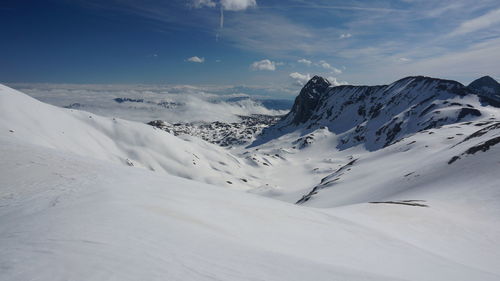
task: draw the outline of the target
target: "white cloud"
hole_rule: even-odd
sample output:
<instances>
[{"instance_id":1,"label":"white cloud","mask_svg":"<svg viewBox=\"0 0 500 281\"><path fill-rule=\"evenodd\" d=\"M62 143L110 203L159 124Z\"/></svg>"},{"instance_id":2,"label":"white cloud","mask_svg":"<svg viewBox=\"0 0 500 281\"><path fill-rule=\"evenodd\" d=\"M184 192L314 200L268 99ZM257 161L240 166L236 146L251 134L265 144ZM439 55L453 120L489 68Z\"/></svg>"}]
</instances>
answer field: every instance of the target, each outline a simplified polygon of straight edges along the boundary
<instances>
[{"instance_id":1,"label":"white cloud","mask_svg":"<svg viewBox=\"0 0 500 281\"><path fill-rule=\"evenodd\" d=\"M291 21L291 20L280 15L259 11L259 13L242 13L238 15L238 21L233 21L230 26L225 27L224 34L225 40L236 47L254 52L257 50L261 53L265 53L271 56L277 55L281 56L285 53L299 51L306 54L313 53L317 50L327 50L325 44L319 44L315 35L313 33L317 30L307 28Z\"/></svg>"},{"instance_id":2,"label":"white cloud","mask_svg":"<svg viewBox=\"0 0 500 281\"><path fill-rule=\"evenodd\" d=\"M294 85L301 86L302 86L306 83L311 79L311 75L309 73L305 74L303 74L296 72L294 72L289 74L289 77L293 79L294 81Z\"/></svg>"},{"instance_id":3,"label":"white cloud","mask_svg":"<svg viewBox=\"0 0 500 281\"><path fill-rule=\"evenodd\" d=\"M312 63L312 61L305 59L300 59L296 62L304 64L308 66L310 66Z\"/></svg>"},{"instance_id":4,"label":"white cloud","mask_svg":"<svg viewBox=\"0 0 500 281\"><path fill-rule=\"evenodd\" d=\"M260 70L275 71L276 69L276 63L268 59L264 59L264 60L253 62L250 67L251 67L252 70Z\"/></svg>"},{"instance_id":5,"label":"white cloud","mask_svg":"<svg viewBox=\"0 0 500 281\"><path fill-rule=\"evenodd\" d=\"M348 85L349 83L345 81L338 81L336 77L329 76L328 78L327 76L327 80L334 86L344 85Z\"/></svg>"},{"instance_id":6,"label":"white cloud","mask_svg":"<svg viewBox=\"0 0 500 281\"><path fill-rule=\"evenodd\" d=\"M496 9L476 18L462 22L458 28L453 31L450 35L451 36L461 35L487 28L500 23L500 9Z\"/></svg>"},{"instance_id":7,"label":"white cloud","mask_svg":"<svg viewBox=\"0 0 500 281\"><path fill-rule=\"evenodd\" d=\"M216 2L212 0L193 0L192 5L195 8L210 7L212 8L216 6Z\"/></svg>"},{"instance_id":8,"label":"white cloud","mask_svg":"<svg viewBox=\"0 0 500 281\"><path fill-rule=\"evenodd\" d=\"M231 11L242 11L252 7L256 7L257 5L256 0L219 0L220 5L219 28L222 29L224 28L224 10ZM206 7L213 8L217 7L217 3L213 0L193 0L191 6L195 8L201 8ZM216 34L216 41L220 40L219 39L219 33Z\"/></svg>"},{"instance_id":9,"label":"white cloud","mask_svg":"<svg viewBox=\"0 0 500 281\"><path fill-rule=\"evenodd\" d=\"M217 86L169 85L98 85L80 84L76 85L66 84L24 84L15 87L44 102L58 106L65 106L79 104L76 108L104 116L121 118L145 123L154 120L160 119L172 123L181 122L214 121L237 122L241 119L237 116L248 116L254 114L277 115L284 115L287 111L273 110L263 106L261 102L247 95L235 90L250 90L233 86L221 87ZM129 102L116 102L115 98L127 98L133 100ZM249 97L249 99L238 99L232 100L233 97ZM258 88L254 91L263 92L266 88Z\"/></svg>"},{"instance_id":10,"label":"white cloud","mask_svg":"<svg viewBox=\"0 0 500 281\"><path fill-rule=\"evenodd\" d=\"M484 75L489 75L493 77L500 77L499 61L496 54L500 54L500 38L497 38L481 42L466 48L453 51L440 52L435 55L423 57L421 52L402 53L396 56L377 56L377 60L366 61L369 63L377 63L377 68L362 68L350 72L346 79L366 84L373 84L390 83L402 77L416 75L423 75L448 79L456 80L463 83L468 83L474 79ZM398 58L411 58L409 62L401 62Z\"/></svg>"},{"instance_id":11,"label":"white cloud","mask_svg":"<svg viewBox=\"0 0 500 281\"><path fill-rule=\"evenodd\" d=\"M256 7L257 5L256 0L222 0L218 1L223 10L234 11L240 11L245 10L252 7ZM214 8L217 6L217 2L213 0L192 0L191 5L192 7L197 8L201 8L205 7Z\"/></svg>"},{"instance_id":12,"label":"white cloud","mask_svg":"<svg viewBox=\"0 0 500 281\"><path fill-rule=\"evenodd\" d=\"M297 86L302 86L304 85L312 78L310 74L308 73L303 74L298 72L294 72L289 74L289 78L293 79L293 84ZM348 85L348 82L344 81L339 81L336 77L332 76L322 76L324 77L334 86L344 85Z\"/></svg>"},{"instance_id":13,"label":"white cloud","mask_svg":"<svg viewBox=\"0 0 500 281\"><path fill-rule=\"evenodd\" d=\"M206 60L202 57L194 56L187 59L188 62L198 63L202 63Z\"/></svg>"},{"instance_id":14,"label":"white cloud","mask_svg":"<svg viewBox=\"0 0 500 281\"><path fill-rule=\"evenodd\" d=\"M346 34L342 34L338 37L341 39L344 39L352 37L352 34L348 33L344 33Z\"/></svg>"},{"instance_id":15,"label":"white cloud","mask_svg":"<svg viewBox=\"0 0 500 281\"><path fill-rule=\"evenodd\" d=\"M239 11L244 10L248 8L254 7L257 5L256 0L221 0L220 2L224 10L235 11Z\"/></svg>"},{"instance_id":16,"label":"white cloud","mask_svg":"<svg viewBox=\"0 0 500 281\"><path fill-rule=\"evenodd\" d=\"M410 62L411 60L411 59L403 57L398 58L398 61L403 62Z\"/></svg>"},{"instance_id":17,"label":"white cloud","mask_svg":"<svg viewBox=\"0 0 500 281\"><path fill-rule=\"evenodd\" d=\"M323 60L322 60L318 62L317 65L325 69L330 70L334 73L336 74L340 74L343 72L339 69L334 67L325 61Z\"/></svg>"}]
</instances>

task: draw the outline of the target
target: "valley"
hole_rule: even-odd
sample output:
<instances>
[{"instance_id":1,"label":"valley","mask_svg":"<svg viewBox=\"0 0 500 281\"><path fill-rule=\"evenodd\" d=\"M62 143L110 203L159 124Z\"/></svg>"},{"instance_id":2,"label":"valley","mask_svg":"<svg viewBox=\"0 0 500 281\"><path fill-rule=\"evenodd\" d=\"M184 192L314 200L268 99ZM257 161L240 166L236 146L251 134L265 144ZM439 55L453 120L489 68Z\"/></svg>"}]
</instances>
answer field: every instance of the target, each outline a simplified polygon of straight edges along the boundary
<instances>
[{"instance_id":1,"label":"valley","mask_svg":"<svg viewBox=\"0 0 500 281\"><path fill-rule=\"evenodd\" d=\"M171 123L160 120L145 124L46 104L5 86L0 86L0 138L2 159L0 185L0 243L3 253L0 257L0 267L5 280L27 280L35 274L43 280L97 280L108 279L131 280L306 280L313 276L315 280L491 280L499 279L500 243L499 198L500 112L491 93L484 97L457 82L425 77L407 77L386 86L333 86L323 77L313 77L301 90L290 112L283 117L260 115L242 116L240 122L205 122Z\"/></svg>"}]
</instances>

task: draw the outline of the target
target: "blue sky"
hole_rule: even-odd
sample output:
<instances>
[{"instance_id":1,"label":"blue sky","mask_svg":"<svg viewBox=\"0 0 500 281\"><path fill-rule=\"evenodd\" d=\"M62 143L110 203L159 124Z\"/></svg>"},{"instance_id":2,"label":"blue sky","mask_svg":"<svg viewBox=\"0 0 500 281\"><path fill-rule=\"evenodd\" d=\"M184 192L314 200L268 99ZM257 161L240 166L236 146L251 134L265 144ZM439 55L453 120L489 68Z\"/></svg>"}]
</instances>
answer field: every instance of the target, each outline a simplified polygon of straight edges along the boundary
<instances>
[{"instance_id":1,"label":"blue sky","mask_svg":"<svg viewBox=\"0 0 500 281\"><path fill-rule=\"evenodd\" d=\"M366 84L388 83L408 75L424 75L453 79L467 83L482 75L500 78L500 0L471 1L467 0L446 1L415 0L371 1L345 0L341 1L305 0L160 0L53 0L39 1L7 0L0 3L0 81L6 83L30 82L67 83L154 83L204 85L240 85L273 87L287 89L297 87L312 75L319 74L339 83Z\"/></svg>"}]
</instances>

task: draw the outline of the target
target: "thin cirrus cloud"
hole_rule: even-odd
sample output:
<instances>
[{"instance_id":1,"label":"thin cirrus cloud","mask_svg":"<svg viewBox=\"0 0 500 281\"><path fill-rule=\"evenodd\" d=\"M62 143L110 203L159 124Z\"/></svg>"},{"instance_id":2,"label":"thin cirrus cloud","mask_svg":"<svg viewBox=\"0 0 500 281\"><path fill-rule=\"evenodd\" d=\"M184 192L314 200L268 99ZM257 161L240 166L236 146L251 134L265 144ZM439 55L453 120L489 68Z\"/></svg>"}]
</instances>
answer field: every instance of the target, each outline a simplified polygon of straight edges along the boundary
<instances>
[{"instance_id":1,"label":"thin cirrus cloud","mask_svg":"<svg viewBox=\"0 0 500 281\"><path fill-rule=\"evenodd\" d=\"M468 34L479 30L488 28L500 24L500 9L496 9L485 14L481 16L462 22L459 27L454 30L449 36L455 36Z\"/></svg>"},{"instance_id":2,"label":"thin cirrus cloud","mask_svg":"<svg viewBox=\"0 0 500 281\"><path fill-rule=\"evenodd\" d=\"M206 58L195 56L191 57L187 59L188 62L197 63L204 63L205 59Z\"/></svg>"},{"instance_id":3,"label":"thin cirrus cloud","mask_svg":"<svg viewBox=\"0 0 500 281\"><path fill-rule=\"evenodd\" d=\"M264 60L253 62L250 66L251 69L254 70L273 71L275 71L277 63L274 62L268 59L264 59Z\"/></svg>"}]
</instances>

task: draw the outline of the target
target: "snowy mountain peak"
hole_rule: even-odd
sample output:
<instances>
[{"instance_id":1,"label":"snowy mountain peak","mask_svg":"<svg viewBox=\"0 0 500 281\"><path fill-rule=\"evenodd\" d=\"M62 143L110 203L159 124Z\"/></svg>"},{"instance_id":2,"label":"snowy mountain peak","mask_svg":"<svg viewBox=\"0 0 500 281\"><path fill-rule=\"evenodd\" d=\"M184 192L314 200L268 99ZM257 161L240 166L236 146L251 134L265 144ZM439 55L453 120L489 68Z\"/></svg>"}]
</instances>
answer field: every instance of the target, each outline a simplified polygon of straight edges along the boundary
<instances>
[{"instance_id":1,"label":"snowy mountain peak","mask_svg":"<svg viewBox=\"0 0 500 281\"><path fill-rule=\"evenodd\" d=\"M483 94L489 96L495 96L500 97L500 84L496 80L489 76L484 76L472 82L468 85L468 88L477 92L480 94Z\"/></svg>"},{"instance_id":2,"label":"snowy mountain peak","mask_svg":"<svg viewBox=\"0 0 500 281\"><path fill-rule=\"evenodd\" d=\"M310 79L306 85L309 84L326 84L331 85L331 83L325 78L318 75L315 75Z\"/></svg>"},{"instance_id":3,"label":"snowy mountain peak","mask_svg":"<svg viewBox=\"0 0 500 281\"><path fill-rule=\"evenodd\" d=\"M262 143L270 140L274 137L294 131L299 131L305 135L323 127L340 136L338 148L343 149L362 144L370 150L375 150L389 145L410 134L448 124L475 119L488 115L485 111L487 107L482 104L482 98L459 82L422 76L412 76L401 79L389 85L375 86L356 86L348 85L332 87L325 79L316 76L304 86L296 100L292 110L280 122L264 131L262 138L254 144Z\"/></svg>"},{"instance_id":4,"label":"snowy mountain peak","mask_svg":"<svg viewBox=\"0 0 500 281\"><path fill-rule=\"evenodd\" d=\"M487 76L484 76L475 80L468 85L472 87L475 85L482 85L486 84L495 85L499 85L499 84L495 79L490 76L486 75Z\"/></svg>"},{"instance_id":5,"label":"snowy mountain peak","mask_svg":"<svg viewBox=\"0 0 500 281\"><path fill-rule=\"evenodd\" d=\"M330 82L326 79L319 76L315 76L309 80L302 89L299 94L296 98L290 114L293 114L294 118L293 117L292 123L297 125L303 123L309 119L314 112L314 110L318 105L319 100L320 102L320 96L331 86Z\"/></svg>"}]
</instances>

